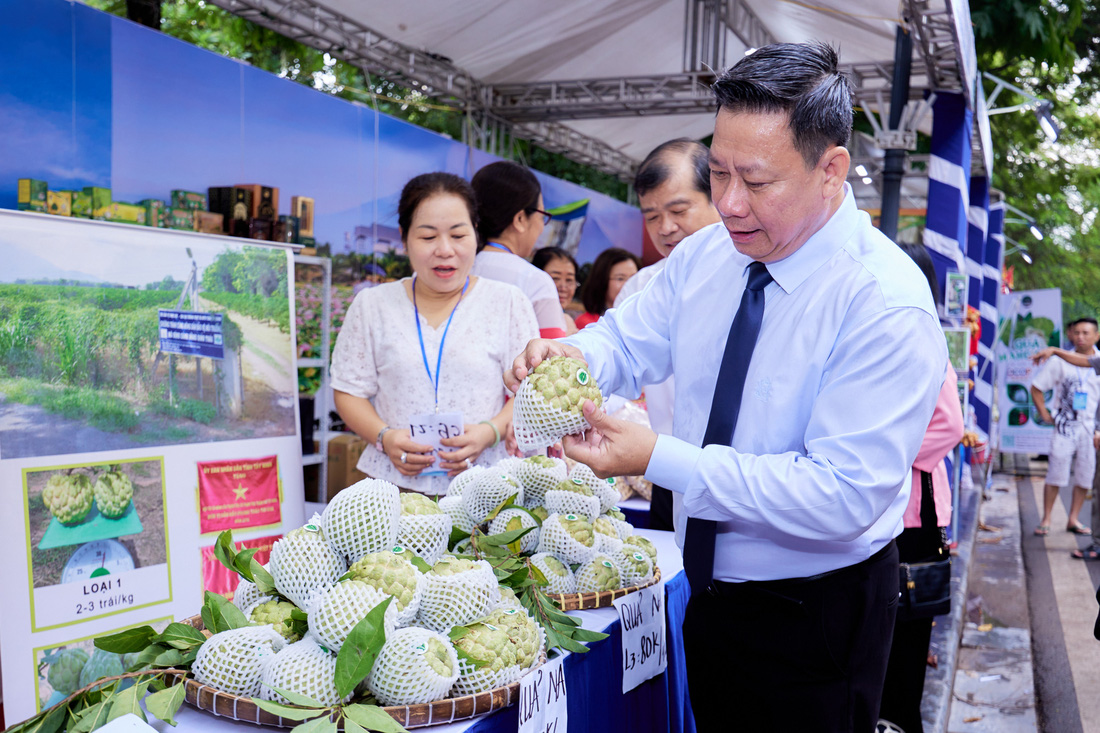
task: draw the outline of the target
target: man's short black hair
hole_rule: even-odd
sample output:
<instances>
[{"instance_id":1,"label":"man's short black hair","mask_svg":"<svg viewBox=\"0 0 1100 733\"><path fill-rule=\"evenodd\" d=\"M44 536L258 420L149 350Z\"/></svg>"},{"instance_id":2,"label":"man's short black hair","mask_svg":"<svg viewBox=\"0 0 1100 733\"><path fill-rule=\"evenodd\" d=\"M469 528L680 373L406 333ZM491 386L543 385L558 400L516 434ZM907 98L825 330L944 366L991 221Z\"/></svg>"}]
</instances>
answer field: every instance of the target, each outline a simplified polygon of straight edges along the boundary
<instances>
[{"instance_id":1,"label":"man's short black hair","mask_svg":"<svg viewBox=\"0 0 1100 733\"><path fill-rule=\"evenodd\" d=\"M800 152L808 168L815 166L830 145L845 146L851 136L853 115L851 88L848 79L838 69L839 59L836 51L825 42L775 44L762 47L739 61L721 74L713 85L718 111L760 113L784 112L788 115L795 148Z\"/></svg>"},{"instance_id":2,"label":"man's short black hair","mask_svg":"<svg viewBox=\"0 0 1100 733\"><path fill-rule=\"evenodd\" d=\"M1081 317L1070 322L1066 327L1067 331L1074 326L1083 323L1088 323L1092 325L1100 330L1097 319L1092 317Z\"/></svg>"},{"instance_id":3,"label":"man's short black hair","mask_svg":"<svg viewBox=\"0 0 1100 733\"><path fill-rule=\"evenodd\" d=\"M663 143L652 150L641 163L635 176L634 187L637 196L643 196L665 183L671 177L676 166L672 163L677 156L689 159L692 168L694 188L705 195L709 201L711 190L709 164L709 150L705 145L698 141L687 138L678 138Z\"/></svg>"}]
</instances>

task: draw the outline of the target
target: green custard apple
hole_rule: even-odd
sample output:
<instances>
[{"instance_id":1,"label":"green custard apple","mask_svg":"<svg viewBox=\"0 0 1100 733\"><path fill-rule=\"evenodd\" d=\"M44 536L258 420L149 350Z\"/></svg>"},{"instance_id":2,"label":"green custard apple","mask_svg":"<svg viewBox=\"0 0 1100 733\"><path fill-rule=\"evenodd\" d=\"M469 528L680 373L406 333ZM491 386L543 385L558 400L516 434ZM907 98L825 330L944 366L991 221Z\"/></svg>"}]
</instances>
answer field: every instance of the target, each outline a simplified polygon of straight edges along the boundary
<instances>
[{"instance_id":1,"label":"green custard apple","mask_svg":"<svg viewBox=\"0 0 1100 733\"><path fill-rule=\"evenodd\" d=\"M657 559L657 551L655 545L647 538L636 535L631 535L624 540L624 552L633 547L642 550L650 559L655 566Z\"/></svg>"},{"instance_id":2,"label":"green custard apple","mask_svg":"<svg viewBox=\"0 0 1100 733\"><path fill-rule=\"evenodd\" d=\"M559 523L573 539L586 547L593 547L595 543L595 539L593 526L584 518L573 514L559 515Z\"/></svg>"},{"instance_id":3,"label":"green custard apple","mask_svg":"<svg viewBox=\"0 0 1100 733\"><path fill-rule=\"evenodd\" d=\"M327 707L336 705L351 698L341 698L335 684L336 656L323 648L309 636L289 645L263 665L259 697L267 700L284 704L290 702L277 692L275 688L307 696Z\"/></svg>"},{"instance_id":4,"label":"green custard apple","mask_svg":"<svg viewBox=\"0 0 1100 733\"><path fill-rule=\"evenodd\" d=\"M545 522L550 513L545 506L540 505L530 509L531 513L535 515L539 520L541 522Z\"/></svg>"},{"instance_id":5,"label":"green custard apple","mask_svg":"<svg viewBox=\"0 0 1100 733\"><path fill-rule=\"evenodd\" d=\"M120 654L108 652L97 648L92 656L82 669L79 682L82 688L102 678L120 675L126 671Z\"/></svg>"},{"instance_id":6,"label":"green custard apple","mask_svg":"<svg viewBox=\"0 0 1100 733\"><path fill-rule=\"evenodd\" d=\"M342 557L335 552L326 540L325 535L319 524L312 522L290 532L286 537L275 542L271 551L268 568L278 592L300 608L307 607L310 593L314 590L333 583L345 573L347 568Z\"/></svg>"},{"instance_id":7,"label":"green custard apple","mask_svg":"<svg viewBox=\"0 0 1100 733\"><path fill-rule=\"evenodd\" d=\"M87 653L82 649L60 649L43 658L49 665L47 680L54 690L66 696L81 688L81 673L89 658Z\"/></svg>"},{"instance_id":8,"label":"green custard apple","mask_svg":"<svg viewBox=\"0 0 1100 733\"><path fill-rule=\"evenodd\" d=\"M96 505L102 515L114 519L123 515L130 503L133 496L133 486L129 477L120 471L110 471L98 477L94 487L94 494Z\"/></svg>"},{"instance_id":9,"label":"green custard apple","mask_svg":"<svg viewBox=\"0 0 1100 733\"><path fill-rule=\"evenodd\" d=\"M501 608L488 615L482 622L487 626L494 626L504 630L507 634L515 650L516 662L522 669L527 669L538 659L542 644L542 640L536 623L524 608Z\"/></svg>"},{"instance_id":10,"label":"green custard apple","mask_svg":"<svg viewBox=\"0 0 1100 733\"><path fill-rule=\"evenodd\" d=\"M42 499L52 516L66 526L74 526L83 523L91 509L94 496L92 483L87 475L80 473L67 474L55 473L48 479L46 487L42 490Z\"/></svg>"},{"instance_id":11,"label":"green custard apple","mask_svg":"<svg viewBox=\"0 0 1100 733\"><path fill-rule=\"evenodd\" d=\"M530 376L532 386L550 406L580 416L585 399L590 400L598 407L602 405L603 398L595 379L589 372L586 365L578 359L562 356L556 356L543 361L535 368Z\"/></svg>"},{"instance_id":12,"label":"green custard apple","mask_svg":"<svg viewBox=\"0 0 1100 733\"><path fill-rule=\"evenodd\" d=\"M397 630L387 638L366 680L367 687L381 705L407 705L428 702L446 697L459 676L459 664L456 652L448 637L440 633L417 627L405 627Z\"/></svg>"},{"instance_id":13,"label":"green custard apple","mask_svg":"<svg viewBox=\"0 0 1100 733\"><path fill-rule=\"evenodd\" d=\"M599 592L615 590L622 587L621 572L619 567L609 555L599 554L591 561L580 568L576 574L577 580L577 592L583 593L590 592Z\"/></svg>"},{"instance_id":14,"label":"green custard apple","mask_svg":"<svg viewBox=\"0 0 1100 733\"><path fill-rule=\"evenodd\" d=\"M291 614L299 608L288 601L273 598L253 607L249 617L251 623L261 625L270 625L281 635L290 642L298 641L301 637L294 630L291 623Z\"/></svg>"},{"instance_id":15,"label":"green custard apple","mask_svg":"<svg viewBox=\"0 0 1100 733\"><path fill-rule=\"evenodd\" d=\"M590 487L586 485L584 481L578 478L564 480L559 483L554 490L570 492L579 494L588 497L594 496L594 492Z\"/></svg>"},{"instance_id":16,"label":"green custard apple","mask_svg":"<svg viewBox=\"0 0 1100 733\"><path fill-rule=\"evenodd\" d=\"M491 671L499 671L503 668L517 664L516 651L509 636L503 628L484 622L477 622L467 626L468 632L454 643L455 647L461 650L473 658L489 664L479 669Z\"/></svg>"},{"instance_id":17,"label":"green custard apple","mask_svg":"<svg viewBox=\"0 0 1100 733\"><path fill-rule=\"evenodd\" d=\"M410 553L402 547L396 546L391 550L368 554L352 565L349 571L350 579L366 583L388 595L393 596L399 611L404 611L415 600L420 583L421 573L409 559Z\"/></svg>"},{"instance_id":18,"label":"green custard apple","mask_svg":"<svg viewBox=\"0 0 1100 733\"><path fill-rule=\"evenodd\" d=\"M438 504L430 498L422 494L403 492L400 496L402 515L437 515L443 513Z\"/></svg>"}]
</instances>

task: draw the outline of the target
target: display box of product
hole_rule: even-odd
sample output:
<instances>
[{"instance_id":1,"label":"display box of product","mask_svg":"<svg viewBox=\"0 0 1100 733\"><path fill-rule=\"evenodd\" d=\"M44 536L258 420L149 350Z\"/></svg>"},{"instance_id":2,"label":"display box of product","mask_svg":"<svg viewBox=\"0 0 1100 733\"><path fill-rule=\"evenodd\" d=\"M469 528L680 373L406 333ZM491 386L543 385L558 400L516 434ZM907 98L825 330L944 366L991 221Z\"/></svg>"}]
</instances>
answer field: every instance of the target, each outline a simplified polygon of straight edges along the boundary
<instances>
[{"instance_id":1,"label":"display box of product","mask_svg":"<svg viewBox=\"0 0 1100 733\"><path fill-rule=\"evenodd\" d=\"M48 186L46 181L26 178L18 179L17 192L17 210L44 212L47 211L47 200Z\"/></svg>"},{"instance_id":2,"label":"display box of product","mask_svg":"<svg viewBox=\"0 0 1100 733\"><path fill-rule=\"evenodd\" d=\"M193 231L195 230L194 212L186 209L171 208L165 210L164 214L163 223L164 228Z\"/></svg>"},{"instance_id":3,"label":"display box of product","mask_svg":"<svg viewBox=\"0 0 1100 733\"><path fill-rule=\"evenodd\" d=\"M49 214L64 216L71 216L72 202L72 191L47 191L47 210Z\"/></svg>"},{"instance_id":4,"label":"display box of product","mask_svg":"<svg viewBox=\"0 0 1100 733\"><path fill-rule=\"evenodd\" d=\"M83 192L90 197L90 202L91 218L103 220L108 219L109 213L109 208L112 202L112 194L110 188L96 187L85 187Z\"/></svg>"},{"instance_id":5,"label":"display box of product","mask_svg":"<svg viewBox=\"0 0 1100 733\"><path fill-rule=\"evenodd\" d=\"M219 213L207 211L193 211L194 223L194 229L198 232L214 234L220 234L224 233L224 226L223 215Z\"/></svg>"},{"instance_id":6,"label":"display box of product","mask_svg":"<svg viewBox=\"0 0 1100 733\"><path fill-rule=\"evenodd\" d=\"M327 480L327 501L331 501L334 496L345 488L366 478L365 474L358 470L356 466L366 446L365 441L355 434L348 433L335 436L327 444L328 459Z\"/></svg>"},{"instance_id":7,"label":"display box of product","mask_svg":"<svg viewBox=\"0 0 1100 733\"><path fill-rule=\"evenodd\" d=\"M278 198L279 188L265 186L261 184L237 184L236 188L245 189L250 192L250 209L249 218L267 219L273 222L278 218Z\"/></svg>"},{"instance_id":8,"label":"display box of product","mask_svg":"<svg viewBox=\"0 0 1100 733\"><path fill-rule=\"evenodd\" d=\"M299 225L297 217L281 215L275 223L274 228L273 241L288 243L296 243L298 240L298 229Z\"/></svg>"},{"instance_id":9,"label":"display box of product","mask_svg":"<svg viewBox=\"0 0 1100 733\"><path fill-rule=\"evenodd\" d=\"M171 190L171 208L178 209L185 209L195 211L203 211L207 210L207 199L206 195L202 193L183 190Z\"/></svg>"},{"instance_id":10,"label":"display box of product","mask_svg":"<svg viewBox=\"0 0 1100 733\"><path fill-rule=\"evenodd\" d=\"M299 219L299 237L313 237L314 233L314 199L302 196L293 196L291 199L291 209L290 214Z\"/></svg>"},{"instance_id":11,"label":"display box of product","mask_svg":"<svg viewBox=\"0 0 1100 733\"><path fill-rule=\"evenodd\" d=\"M72 191L71 216L82 218L91 218L91 195L82 190Z\"/></svg>"},{"instance_id":12,"label":"display box of product","mask_svg":"<svg viewBox=\"0 0 1100 733\"><path fill-rule=\"evenodd\" d=\"M143 206L121 202L113 202L107 208L106 220L142 225L147 225L147 213L145 207Z\"/></svg>"},{"instance_id":13,"label":"display box of product","mask_svg":"<svg viewBox=\"0 0 1100 733\"><path fill-rule=\"evenodd\" d=\"M144 199L138 203L145 208L147 225L155 227L163 227L164 212L167 208L164 201L157 199Z\"/></svg>"}]
</instances>

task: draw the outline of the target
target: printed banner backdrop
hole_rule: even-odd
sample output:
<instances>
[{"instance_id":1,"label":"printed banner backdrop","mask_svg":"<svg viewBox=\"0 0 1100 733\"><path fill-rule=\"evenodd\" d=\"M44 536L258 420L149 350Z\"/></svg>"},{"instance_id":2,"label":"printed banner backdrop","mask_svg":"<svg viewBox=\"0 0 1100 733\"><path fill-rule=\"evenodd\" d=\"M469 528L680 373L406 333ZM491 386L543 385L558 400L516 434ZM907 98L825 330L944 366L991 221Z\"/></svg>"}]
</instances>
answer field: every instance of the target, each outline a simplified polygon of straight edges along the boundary
<instances>
[{"instance_id":1,"label":"printed banner backdrop","mask_svg":"<svg viewBox=\"0 0 1100 733\"><path fill-rule=\"evenodd\" d=\"M1029 291L1018 291L1002 297L1001 323L998 332L997 353L999 373L998 383L1000 451L1008 453L1041 454L1049 451L1053 428L1037 423L1038 416L1030 394L1031 380L1038 368L1029 360L1032 354L1047 346L1062 346L1062 313L1060 288Z\"/></svg>"},{"instance_id":2,"label":"printed banner backdrop","mask_svg":"<svg viewBox=\"0 0 1100 733\"><path fill-rule=\"evenodd\" d=\"M9 596L0 609L0 649L6 722L15 724L53 697L47 682L50 662L65 649L82 648L95 635L159 619L191 617L201 606L203 586L211 577L199 550L222 527L240 530L237 541L262 538L264 545L303 522L302 474L285 468L301 464L293 322L290 301L291 251L246 240L32 213L0 212L0 422L0 486L11 489L12 511L0 512L0 580ZM171 353L161 347L159 311L221 314L222 358Z\"/></svg>"}]
</instances>

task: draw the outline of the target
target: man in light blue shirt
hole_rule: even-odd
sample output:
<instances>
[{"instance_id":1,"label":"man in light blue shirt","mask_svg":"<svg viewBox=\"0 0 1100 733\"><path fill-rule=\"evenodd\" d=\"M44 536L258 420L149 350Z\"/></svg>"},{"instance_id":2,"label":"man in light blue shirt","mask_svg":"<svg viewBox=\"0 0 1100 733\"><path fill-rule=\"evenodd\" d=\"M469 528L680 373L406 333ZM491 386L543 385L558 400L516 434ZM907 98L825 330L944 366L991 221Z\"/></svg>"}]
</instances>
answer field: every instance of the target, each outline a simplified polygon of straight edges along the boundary
<instances>
[{"instance_id":1,"label":"man in light blue shirt","mask_svg":"<svg viewBox=\"0 0 1100 733\"><path fill-rule=\"evenodd\" d=\"M850 161L851 93L832 48L817 44L778 44L760 49L723 73L715 84L718 111L711 150L712 198L723 220L682 241L649 287L585 331L561 342L533 341L504 379L512 387L543 359L559 353L586 359L604 393L630 393L675 373L674 436L656 435L643 427L613 420L589 402L584 411L593 429L563 441L566 453L604 475L639 474L682 495L688 517L718 521L711 585L692 596L683 625L692 704L699 730L715 730L735 720L747 730L785 729L873 731L898 597L897 553L892 539L901 532L912 467L942 384L946 347L926 282L909 257L871 225L845 182ZM753 262L764 263L773 281L765 287L762 324L749 362L731 445L702 446L727 338Z\"/></svg>"}]
</instances>

